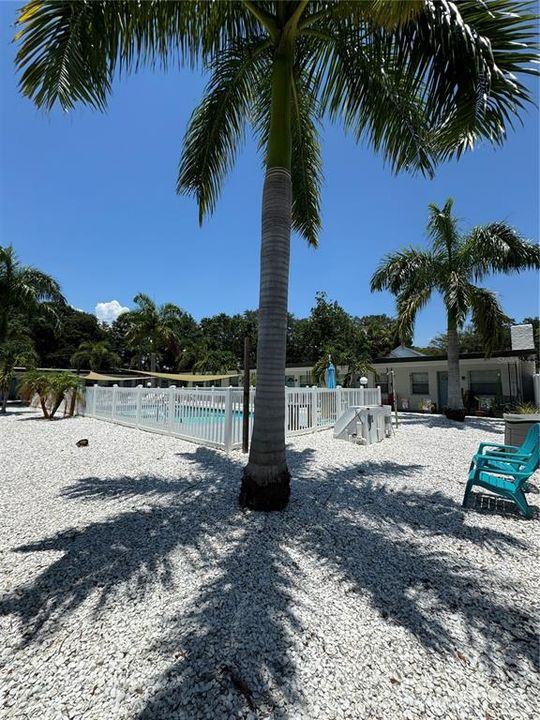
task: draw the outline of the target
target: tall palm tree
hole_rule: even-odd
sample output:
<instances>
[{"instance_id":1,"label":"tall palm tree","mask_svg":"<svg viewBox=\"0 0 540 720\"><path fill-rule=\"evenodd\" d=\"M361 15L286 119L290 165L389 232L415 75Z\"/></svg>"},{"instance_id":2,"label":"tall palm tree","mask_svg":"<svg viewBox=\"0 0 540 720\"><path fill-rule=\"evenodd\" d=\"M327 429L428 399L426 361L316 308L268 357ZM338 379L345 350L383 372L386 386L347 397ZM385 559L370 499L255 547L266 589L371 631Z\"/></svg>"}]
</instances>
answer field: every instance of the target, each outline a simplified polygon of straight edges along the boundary
<instances>
[{"instance_id":1,"label":"tall palm tree","mask_svg":"<svg viewBox=\"0 0 540 720\"><path fill-rule=\"evenodd\" d=\"M76 366L79 371L81 365L86 364L91 370L96 371L117 367L120 363L120 358L110 347L108 341L85 341L80 344L78 348L71 357L71 363Z\"/></svg>"},{"instance_id":2,"label":"tall palm tree","mask_svg":"<svg viewBox=\"0 0 540 720\"><path fill-rule=\"evenodd\" d=\"M176 350L181 340L179 336L180 330L180 323L184 315L183 311L176 304L168 303L158 306L147 294L139 293L133 299L138 308L126 314L128 325L126 340L129 346L139 354L139 365L142 370L143 360L146 355L150 358L150 372L156 372L157 359L161 349L168 346Z\"/></svg>"},{"instance_id":3,"label":"tall palm tree","mask_svg":"<svg viewBox=\"0 0 540 720\"><path fill-rule=\"evenodd\" d=\"M177 62L200 63L211 75L203 100L193 114L187 130L180 165L177 190L197 197L200 221L214 209L225 175L234 163L248 123L258 137L266 171L263 191L256 407L249 461L243 477L239 503L253 509L281 509L288 503L289 484L284 431L284 391L290 239L291 227L315 246L320 226L319 199L321 172L318 123L324 115L338 120L386 158L394 170L408 169L431 173L437 161L461 154L483 137L499 144L519 111L531 97L517 76L534 57L535 20L528 3L498 0L452 2L375 0L265 0L134 2L97 0L93 2L30 2L20 11L17 64L22 73L19 87L40 107L51 108L57 101L68 110L79 101L104 110L117 68L126 73L146 62L168 66Z\"/></svg>"},{"instance_id":4,"label":"tall palm tree","mask_svg":"<svg viewBox=\"0 0 540 720\"><path fill-rule=\"evenodd\" d=\"M401 337L412 336L416 315L428 302L435 291L442 296L447 312L448 403L449 411L463 411L460 381L458 333L470 313L474 324L481 336L487 355L493 350L508 319L503 312L495 293L474 284L493 272L510 273L540 267L540 247L524 240L518 232L503 222L497 222L475 227L466 234L460 234L458 220L452 213L453 201L450 197L442 208L430 203L427 232L431 242L431 249L410 248L387 255L373 276L371 282L371 290L388 290L397 296L398 326Z\"/></svg>"},{"instance_id":5,"label":"tall palm tree","mask_svg":"<svg viewBox=\"0 0 540 720\"><path fill-rule=\"evenodd\" d=\"M0 246L0 343L4 342L8 336L10 322L16 321L22 315L28 315L38 312L45 312L54 315L54 303L62 304L66 301L61 293L59 284L51 277L33 267L21 265L12 245L6 247Z\"/></svg>"}]
</instances>

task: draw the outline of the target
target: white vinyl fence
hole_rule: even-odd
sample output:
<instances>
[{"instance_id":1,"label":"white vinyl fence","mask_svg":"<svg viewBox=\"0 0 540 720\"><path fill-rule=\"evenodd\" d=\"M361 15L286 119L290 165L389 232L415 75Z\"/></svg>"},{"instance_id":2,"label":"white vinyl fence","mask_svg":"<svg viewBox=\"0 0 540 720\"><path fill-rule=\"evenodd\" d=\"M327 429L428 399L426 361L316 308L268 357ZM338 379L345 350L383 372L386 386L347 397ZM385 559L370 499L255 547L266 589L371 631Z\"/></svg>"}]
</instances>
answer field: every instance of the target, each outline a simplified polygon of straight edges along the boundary
<instances>
[{"instance_id":1,"label":"white vinyl fence","mask_svg":"<svg viewBox=\"0 0 540 720\"><path fill-rule=\"evenodd\" d=\"M174 388L146 388L139 386L135 388L105 387L96 386L86 388L84 414L90 417L166 434L228 451L242 446L243 402L243 388ZM381 388L368 389L324 388L317 387L297 389L286 387L285 431L287 437L332 427L339 416L350 406L381 405ZM250 435L252 430L256 388L250 388L249 421Z\"/></svg>"}]
</instances>

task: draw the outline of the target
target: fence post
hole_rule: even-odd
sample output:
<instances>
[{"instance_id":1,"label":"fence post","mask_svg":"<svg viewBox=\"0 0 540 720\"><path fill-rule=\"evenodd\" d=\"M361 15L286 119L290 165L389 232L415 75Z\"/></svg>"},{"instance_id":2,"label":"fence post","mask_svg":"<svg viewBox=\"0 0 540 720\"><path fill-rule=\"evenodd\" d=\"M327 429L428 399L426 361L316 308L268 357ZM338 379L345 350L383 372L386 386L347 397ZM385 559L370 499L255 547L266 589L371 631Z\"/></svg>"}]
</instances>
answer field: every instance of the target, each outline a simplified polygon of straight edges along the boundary
<instances>
[{"instance_id":1,"label":"fence post","mask_svg":"<svg viewBox=\"0 0 540 720\"><path fill-rule=\"evenodd\" d=\"M96 413L97 392L99 386L96 382L94 385L92 397L92 408L91 413L92 411L92 416L95 417Z\"/></svg>"},{"instance_id":2,"label":"fence post","mask_svg":"<svg viewBox=\"0 0 540 720\"><path fill-rule=\"evenodd\" d=\"M311 423L308 422L308 427L312 429L317 428L317 421L318 399L318 386L313 385L311 389ZM308 419L309 422L309 416Z\"/></svg>"},{"instance_id":3,"label":"fence post","mask_svg":"<svg viewBox=\"0 0 540 720\"><path fill-rule=\"evenodd\" d=\"M136 427L139 427L141 415L142 403L142 395L143 387L140 383L136 388L137 392L136 418Z\"/></svg>"},{"instance_id":4,"label":"fence post","mask_svg":"<svg viewBox=\"0 0 540 720\"><path fill-rule=\"evenodd\" d=\"M116 407L116 402L118 386L119 385L115 384L113 386L112 400L111 419L113 420L115 419Z\"/></svg>"},{"instance_id":5,"label":"fence post","mask_svg":"<svg viewBox=\"0 0 540 720\"><path fill-rule=\"evenodd\" d=\"M232 444L232 404L232 387L230 386L225 389L225 406L224 429L224 447L226 454L230 451Z\"/></svg>"},{"instance_id":6,"label":"fence post","mask_svg":"<svg viewBox=\"0 0 540 720\"><path fill-rule=\"evenodd\" d=\"M176 403L176 387L177 386L173 385L168 387L169 395L169 429L171 433L175 433L175 423L176 419L175 415Z\"/></svg>"},{"instance_id":7,"label":"fence post","mask_svg":"<svg viewBox=\"0 0 540 720\"><path fill-rule=\"evenodd\" d=\"M342 395L342 386L338 385L336 388L336 420L340 417L343 412L342 405L343 400Z\"/></svg>"}]
</instances>

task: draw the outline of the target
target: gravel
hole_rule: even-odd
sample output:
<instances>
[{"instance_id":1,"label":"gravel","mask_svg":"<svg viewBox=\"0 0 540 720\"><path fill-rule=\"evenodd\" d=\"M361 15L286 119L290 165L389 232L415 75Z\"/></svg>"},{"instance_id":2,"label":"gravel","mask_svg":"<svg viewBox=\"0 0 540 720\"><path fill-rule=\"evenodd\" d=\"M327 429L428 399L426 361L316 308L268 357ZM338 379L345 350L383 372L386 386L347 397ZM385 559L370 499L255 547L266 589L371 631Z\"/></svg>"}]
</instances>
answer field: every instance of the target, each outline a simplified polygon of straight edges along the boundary
<instances>
[{"instance_id":1,"label":"gravel","mask_svg":"<svg viewBox=\"0 0 540 720\"><path fill-rule=\"evenodd\" d=\"M333 439L330 431L299 437L289 447L293 483L290 507L282 514L263 515L240 512L236 503L240 472L246 458L240 453L225 454L175 439L84 418L43 421L34 411L20 410L0 419L0 460L2 487L0 502L0 705L2 718L121 720L265 718L364 720L429 718L497 720L533 718L540 703L536 622L538 615L538 519L522 520L501 503L462 510L461 503L470 456L482 439L502 440L502 422L478 418L459 426L439 417L412 415L403 420L394 438L365 448ZM530 494L530 503L538 507L538 495ZM89 447L75 446L85 437Z\"/></svg>"}]
</instances>

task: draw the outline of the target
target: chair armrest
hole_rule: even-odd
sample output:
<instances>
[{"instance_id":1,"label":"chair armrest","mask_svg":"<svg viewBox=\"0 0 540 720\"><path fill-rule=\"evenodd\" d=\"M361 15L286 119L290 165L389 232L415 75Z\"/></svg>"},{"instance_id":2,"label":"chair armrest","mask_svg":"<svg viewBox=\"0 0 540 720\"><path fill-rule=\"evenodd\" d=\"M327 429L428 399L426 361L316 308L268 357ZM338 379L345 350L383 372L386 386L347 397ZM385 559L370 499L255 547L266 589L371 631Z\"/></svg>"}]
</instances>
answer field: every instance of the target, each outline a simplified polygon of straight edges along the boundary
<instances>
[{"instance_id":1,"label":"chair armrest","mask_svg":"<svg viewBox=\"0 0 540 720\"><path fill-rule=\"evenodd\" d=\"M500 460L505 462L511 460L520 460L525 461L529 459L531 453L506 453L501 451L490 453L489 451L484 453L475 455L475 457L484 457L489 458L493 460Z\"/></svg>"},{"instance_id":2,"label":"chair armrest","mask_svg":"<svg viewBox=\"0 0 540 720\"><path fill-rule=\"evenodd\" d=\"M479 455L474 458L478 469L490 469L501 474L505 474L505 471L501 470L497 465L490 464L498 459L491 455ZM504 456L503 458L499 458L505 464L518 467L524 464L524 460L523 456L518 457ZM516 475L515 471L507 474Z\"/></svg>"},{"instance_id":3,"label":"chair armrest","mask_svg":"<svg viewBox=\"0 0 540 720\"><path fill-rule=\"evenodd\" d=\"M496 443L482 442L479 446L478 452L479 454L483 453L484 448L500 448L508 450L517 450L521 449L517 446L501 444L502 443Z\"/></svg>"}]
</instances>

